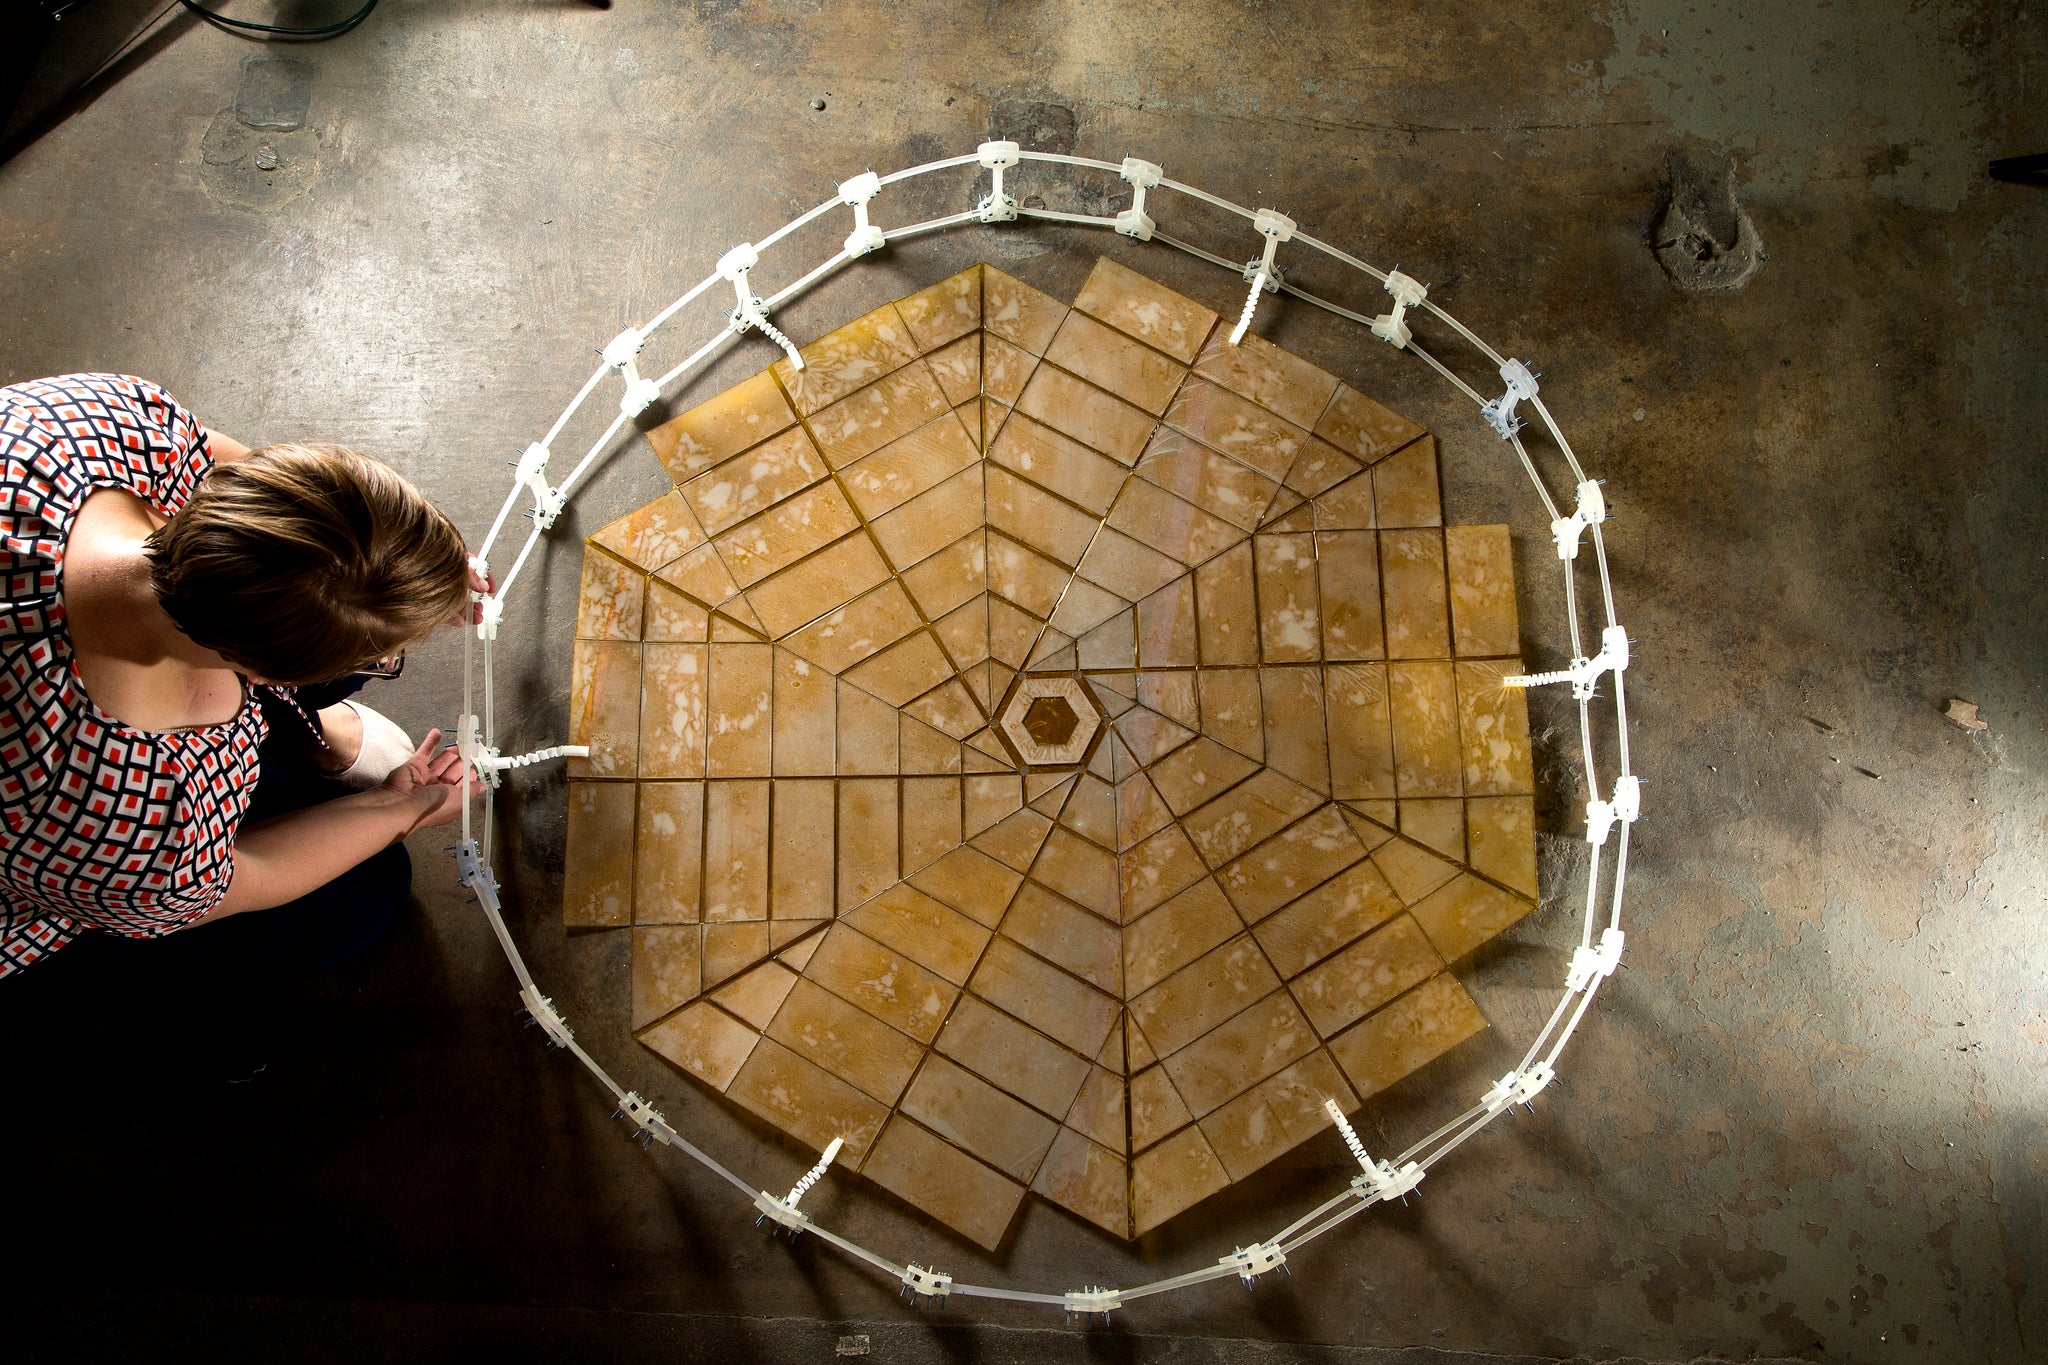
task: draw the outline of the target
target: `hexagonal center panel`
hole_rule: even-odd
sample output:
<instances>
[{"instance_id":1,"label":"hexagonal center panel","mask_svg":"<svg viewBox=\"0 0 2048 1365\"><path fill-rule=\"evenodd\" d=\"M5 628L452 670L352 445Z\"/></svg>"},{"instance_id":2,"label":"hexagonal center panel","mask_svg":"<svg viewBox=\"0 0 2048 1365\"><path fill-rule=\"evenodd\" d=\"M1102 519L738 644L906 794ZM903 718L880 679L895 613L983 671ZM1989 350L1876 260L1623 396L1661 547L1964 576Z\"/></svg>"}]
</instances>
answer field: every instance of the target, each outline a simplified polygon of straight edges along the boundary
<instances>
[{"instance_id":1,"label":"hexagonal center panel","mask_svg":"<svg viewBox=\"0 0 2048 1365\"><path fill-rule=\"evenodd\" d=\"M1026 710L1023 719L1023 727L1030 739L1041 746L1054 747L1065 744L1073 734L1080 721L1073 710L1063 699L1048 697L1034 700Z\"/></svg>"},{"instance_id":2,"label":"hexagonal center panel","mask_svg":"<svg viewBox=\"0 0 2048 1365\"><path fill-rule=\"evenodd\" d=\"M1101 727L1101 714L1078 677L1027 677L1020 681L1003 709L1000 728L1026 764L1037 768L1081 763Z\"/></svg>"},{"instance_id":3,"label":"hexagonal center panel","mask_svg":"<svg viewBox=\"0 0 2048 1365\"><path fill-rule=\"evenodd\" d=\"M981 1245L996 1246L1030 1191L1123 1238L1143 1234L1326 1128L1325 1095L1350 1110L1485 1026L1449 965L1535 907L1532 785L1524 695L1499 681L1521 667L1508 528L1444 526L1434 439L1344 382L1253 335L1231 347L1227 317L1110 261L1099 261L1072 306L981 265L858 319L821 339L648 434L675 488L589 538L577 620L569 738L593 751L570 767L564 919L631 933L633 1033L690 1077L817 1150L842 1137L841 1163Z\"/></svg>"}]
</instances>

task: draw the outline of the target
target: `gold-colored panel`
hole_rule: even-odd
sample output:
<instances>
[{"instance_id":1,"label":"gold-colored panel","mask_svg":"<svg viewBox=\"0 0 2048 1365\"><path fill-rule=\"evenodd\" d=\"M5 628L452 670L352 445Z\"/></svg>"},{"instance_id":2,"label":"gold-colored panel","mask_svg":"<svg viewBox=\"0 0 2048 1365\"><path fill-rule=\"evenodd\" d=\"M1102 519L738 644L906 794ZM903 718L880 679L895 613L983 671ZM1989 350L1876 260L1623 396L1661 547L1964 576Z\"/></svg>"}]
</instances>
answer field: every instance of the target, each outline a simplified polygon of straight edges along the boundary
<instances>
[{"instance_id":1,"label":"gold-colored panel","mask_svg":"<svg viewBox=\"0 0 2048 1365\"><path fill-rule=\"evenodd\" d=\"M1141 1234L1325 1129L1324 1095L1349 1109L1485 1024L1446 967L1535 908L1534 799L1525 694L1502 681L1520 668L1512 548L1506 527L1445 527L1435 441L1412 423L1254 334L1232 347L1214 310L1109 262L1098 262L1073 309L1002 271L977 265L809 343L802 373L784 361L655 430L649 439L677 487L592 536L577 601L568 737L594 751L571 764L564 918L574 926L632 928L630 1022L650 1048L813 1149L844 1136L846 1164L983 1246L999 1246L1027 1188L1120 1238Z\"/></svg>"}]
</instances>

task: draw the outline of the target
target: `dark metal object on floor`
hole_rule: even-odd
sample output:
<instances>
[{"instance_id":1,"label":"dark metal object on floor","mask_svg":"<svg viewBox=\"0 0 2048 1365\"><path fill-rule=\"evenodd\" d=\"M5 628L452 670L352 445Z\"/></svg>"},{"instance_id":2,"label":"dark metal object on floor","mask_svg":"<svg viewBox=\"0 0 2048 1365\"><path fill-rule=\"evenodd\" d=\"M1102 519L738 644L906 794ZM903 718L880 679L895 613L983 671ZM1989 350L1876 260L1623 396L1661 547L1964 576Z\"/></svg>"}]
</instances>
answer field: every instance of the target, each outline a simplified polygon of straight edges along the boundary
<instances>
[{"instance_id":1,"label":"dark metal object on floor","mask_svg":"<svg viewBox=\"0 0 2048 1365\"><path fill-rule=\"evenodd\" d=\"M1991 160L1987 170L1992 179L2017 184L2048 185L2048 152Z\"/></svg>"}]
</instances>

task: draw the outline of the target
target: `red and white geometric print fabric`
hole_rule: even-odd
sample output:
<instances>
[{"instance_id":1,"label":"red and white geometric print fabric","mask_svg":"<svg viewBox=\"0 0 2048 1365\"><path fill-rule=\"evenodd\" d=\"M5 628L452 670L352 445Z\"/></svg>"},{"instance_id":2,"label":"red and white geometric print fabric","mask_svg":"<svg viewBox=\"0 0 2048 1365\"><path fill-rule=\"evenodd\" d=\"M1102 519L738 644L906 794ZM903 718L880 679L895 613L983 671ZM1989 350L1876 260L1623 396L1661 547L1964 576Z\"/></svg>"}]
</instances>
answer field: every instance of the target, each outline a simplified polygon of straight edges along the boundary
<instances>
[{"instance_id":1,"label":"red and white geometric print fabric","mask_svg":"<svg viewBox=\"0 0 2048 1365\"><path fill-rule=\"evenodd\" d=\"M224 894L231 874L233 839L255 784L265 724L253 693L229 723L173 732L137 731L98 712L75 676L62 599L61 566L73 519L95 488L124 488L167 517L182 508L213 466L199 422L158 387L127 375L69 375L0 388L0 779L0 978L19 970L89 929L139 938L160 936L198 919Z\"/></svg>"}]
</instances>

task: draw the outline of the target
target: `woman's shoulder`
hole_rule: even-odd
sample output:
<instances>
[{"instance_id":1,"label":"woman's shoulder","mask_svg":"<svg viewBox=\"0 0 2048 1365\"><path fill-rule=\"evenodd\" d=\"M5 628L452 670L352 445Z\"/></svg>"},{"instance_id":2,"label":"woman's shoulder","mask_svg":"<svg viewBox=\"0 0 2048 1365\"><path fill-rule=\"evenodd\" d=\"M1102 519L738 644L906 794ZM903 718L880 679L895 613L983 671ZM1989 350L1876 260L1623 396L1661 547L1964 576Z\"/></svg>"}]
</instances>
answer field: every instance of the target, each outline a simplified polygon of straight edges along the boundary
<instances>
[{"instance_id":1,"label":"woman's shoulder","mask_svg":"<svg viewBox=\"0 0 2048 1365\"><path fill-rule=\"evenodd\" d=\"M79 373L34 380L0 388L0 542L0 551L56 559L71 516L93 487L117 487L135 494L167 517L181 507L213 465L199 420L156 383L133 376L109 373Z\"/></svg>"},{"instance_id":2,"label":"woman's shoulder","mask_svg":"<svg viewBox=\"0 0 2048 1365\"><path fill-rule=\"evenodd\" d=\"M92 415L98 407L128 410L152 420L165 420L183 408L163 387L142 377L114 372L79 372L22 381L0 388L0 411L21 408L55 410L77 409L77 415Z\"/></svg>"}]
</instances>

